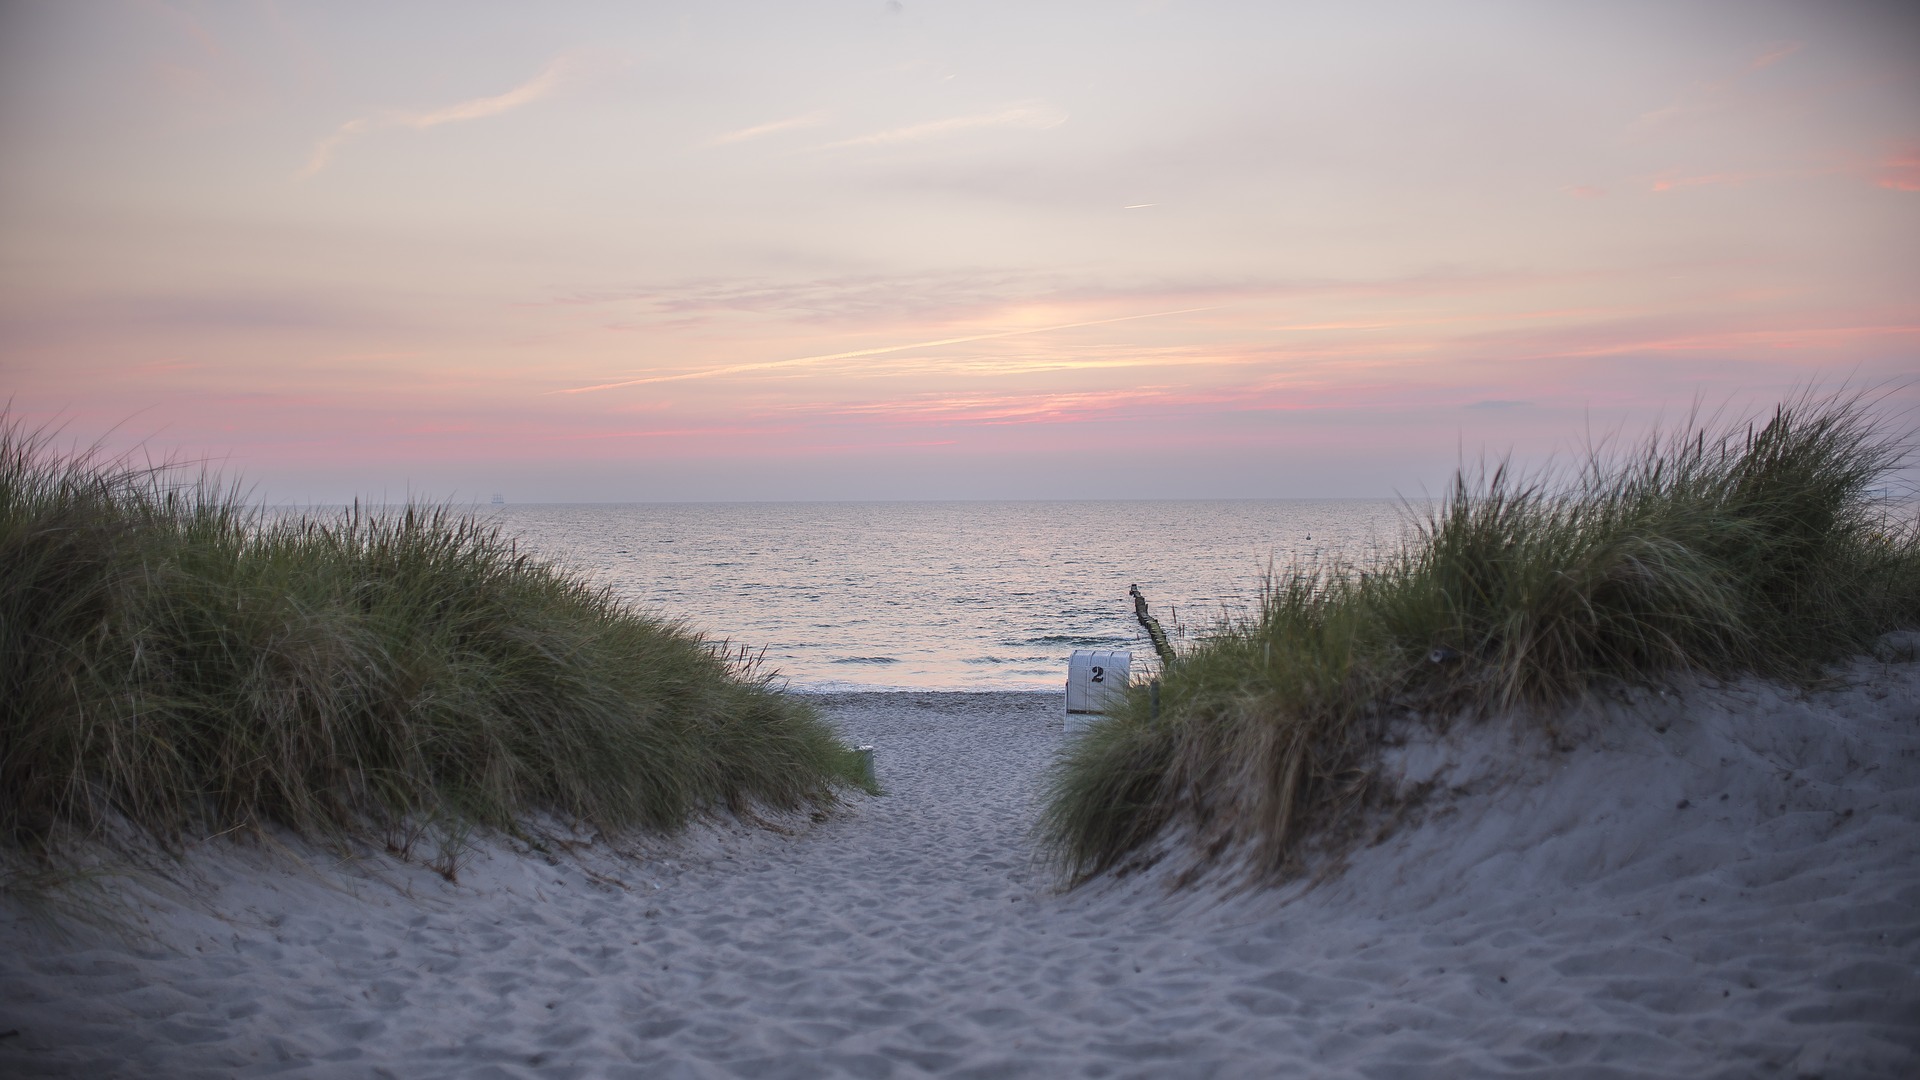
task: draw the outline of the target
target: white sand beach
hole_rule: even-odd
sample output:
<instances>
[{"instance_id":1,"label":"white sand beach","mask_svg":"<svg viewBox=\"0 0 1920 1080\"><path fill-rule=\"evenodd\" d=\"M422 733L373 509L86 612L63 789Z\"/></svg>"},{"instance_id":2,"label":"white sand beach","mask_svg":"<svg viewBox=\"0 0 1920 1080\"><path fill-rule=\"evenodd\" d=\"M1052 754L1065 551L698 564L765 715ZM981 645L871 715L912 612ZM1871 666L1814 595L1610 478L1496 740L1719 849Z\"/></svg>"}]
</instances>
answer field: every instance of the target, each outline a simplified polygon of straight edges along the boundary
<instances>
[{"instance_id":1,"label":"white sand beach","mask_svg":"<svg viewBox=\"0 0 1920 1080\"><path fill-rule=\"evenodd\" d=\"M874 693L823 699L849 739L875 745L884 798L855 797L831 818L775 830L711 825L674 844L591 844L557 859L482 840L453 884L420 865L378 856L348 862L302 847L302 859L218 840L195 848L169 888L115 887L141 913L144 942L81 928L62 941L17 905L0 912L0 1073L8 1076L595 1077L1217 1076L1886 1077L1920 1075L1920 665L1860 661L1832 688L1803 693L1753 683L1652 699L1562 751L1491 724L1395 751L1393 768L1438 785L1420 817L1353 856L1345 874L1319 888L1232 892L1216 883L1169 895L1164 872L1063 892L1030 838L1040 774L1064 739L1055 695Z\"/></svg>"}]
</instances>

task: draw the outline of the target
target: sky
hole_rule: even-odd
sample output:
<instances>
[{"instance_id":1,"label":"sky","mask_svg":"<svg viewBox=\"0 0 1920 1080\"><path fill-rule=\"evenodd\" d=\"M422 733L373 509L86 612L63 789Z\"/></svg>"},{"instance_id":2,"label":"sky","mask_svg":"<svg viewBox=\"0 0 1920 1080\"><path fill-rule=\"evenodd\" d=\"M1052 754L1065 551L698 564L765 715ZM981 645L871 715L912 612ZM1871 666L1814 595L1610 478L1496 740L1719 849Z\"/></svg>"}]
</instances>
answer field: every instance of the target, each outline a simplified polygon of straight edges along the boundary
<instances>
[{"instance_id":1,"label":"sky","mask_svg":"<svg viewBox=\"0 0 1920 1080\"><path fill-rule=\"evenodd\" d=\"M1705 410L1741 415L1811 386L1874 389L1896 428L1920 414L1920 20L1901 5L1851 2L1355 3L918 0L555 4L0 0L0 390L13 420L76 444L211 464L267 502L672 500L1395 496L1437 490L1458 465L1509 455L1530 467Z\"/></svg>"}]
</instances>

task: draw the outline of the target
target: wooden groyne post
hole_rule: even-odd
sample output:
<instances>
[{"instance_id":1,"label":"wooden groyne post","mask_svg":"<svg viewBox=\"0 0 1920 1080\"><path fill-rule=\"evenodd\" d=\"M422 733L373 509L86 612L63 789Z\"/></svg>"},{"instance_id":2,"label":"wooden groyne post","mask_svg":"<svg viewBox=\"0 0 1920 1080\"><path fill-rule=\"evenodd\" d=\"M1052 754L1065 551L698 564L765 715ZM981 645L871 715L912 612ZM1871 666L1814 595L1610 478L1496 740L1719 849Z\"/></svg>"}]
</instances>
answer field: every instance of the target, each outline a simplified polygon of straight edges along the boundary
<instances>
[{"instance_id":1,"label":"wooden groyne post","mask_svg":"<svg viewBox=\"0 0 1920 1080\"><path fill-rule=\"evenodd\" d=\"M1173 662L1174 654L1167 637L1158 620L1149 613L1148 601L1138 588L1137 584L1131 584L1130 595L1134 602L1136 619L1145 630L1161 661L1164 668Z\"/></svg>"}]
</instances>

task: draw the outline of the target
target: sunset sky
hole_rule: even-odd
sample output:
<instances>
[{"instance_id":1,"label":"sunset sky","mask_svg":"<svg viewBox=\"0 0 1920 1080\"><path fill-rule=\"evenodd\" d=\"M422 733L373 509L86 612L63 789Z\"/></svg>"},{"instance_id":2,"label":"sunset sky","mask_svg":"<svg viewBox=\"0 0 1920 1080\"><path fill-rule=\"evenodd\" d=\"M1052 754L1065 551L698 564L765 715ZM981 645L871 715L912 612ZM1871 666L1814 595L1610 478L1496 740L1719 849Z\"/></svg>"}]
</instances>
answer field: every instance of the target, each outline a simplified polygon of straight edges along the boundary
<instances>
[{"instance_id":1,"label":"sunset sky","mask_svg":"<svg viewBox=\"0 0 1920 1080\"><path fill-rule=\"evenodd\" d=\"M402 497L516 502L733 499L1389 496L1437 487L1460 459L1512 451L1528 462L1704 405L1762 406L1809 383L1890 386L1889 415L1911 427L1920 393L1920 18L1868 3L1072 3L1041 0L489 4L48 2L0 5L0 394L18 420L61 427L63 439L215 461L276 502Z\"/></svg>"}]
</instances>

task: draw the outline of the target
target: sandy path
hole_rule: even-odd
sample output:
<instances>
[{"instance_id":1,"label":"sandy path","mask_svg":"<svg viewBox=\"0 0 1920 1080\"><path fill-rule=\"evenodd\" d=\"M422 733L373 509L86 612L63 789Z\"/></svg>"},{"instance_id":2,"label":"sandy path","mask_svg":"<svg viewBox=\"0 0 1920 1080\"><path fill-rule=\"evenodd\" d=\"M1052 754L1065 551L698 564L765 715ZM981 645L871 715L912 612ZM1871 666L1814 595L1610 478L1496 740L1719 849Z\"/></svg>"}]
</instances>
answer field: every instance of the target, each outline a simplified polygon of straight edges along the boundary
<instances>
[{"instance_id":1,"label":"sandy path","mask_svg":"<svg viewBox=\"0 0 1920 1080\"><path fill-rule=\"evenodd\" d=\"M0 1030L0 1073L12 1075L229 1076L1367 1076L1899 1076L1920 1067L1920 670L1862 665L1872 684L1806 698L1762 687L1737 687L1650 712L1574 753L1528 755L1514 777L1505 737L1488 729L1401 753L1408 771L1459 789L1427 822L1361 854L1339 884L1302 896L1161 895L1150 883L1059 894L1028 840L1038 775L1061 741L1057 698L1025 695L854 695L832 698L831 713L852 739L875 744L886 795L797 834L714 832L636 868L595 851L557 865L489 844L455 887L416 867L333 868L298 874L249 852L215 851L196 860L218 916L161 904L151 924L165 948L89 938L54 946L16 916L0 932ZM629 887L596 884L596 866Z\"/></svg>"}]
</instances>

